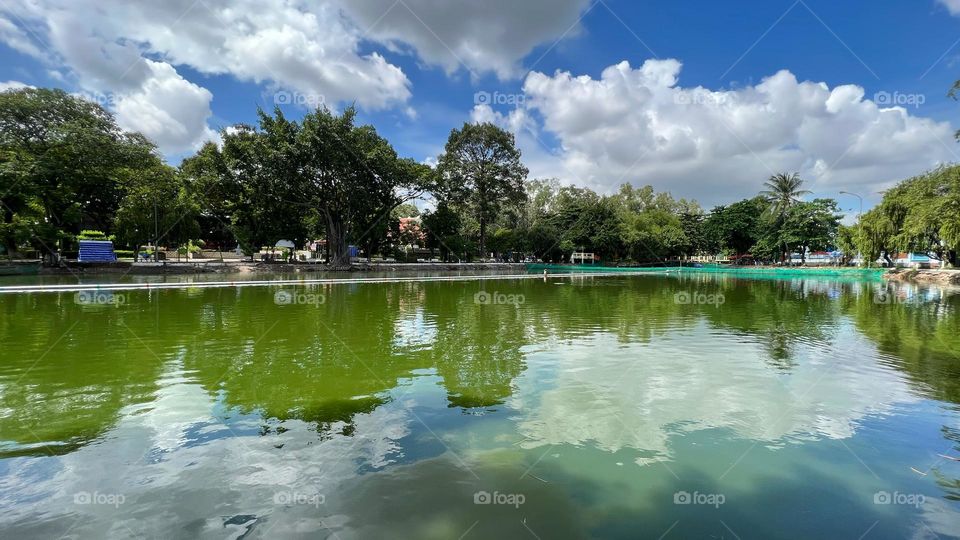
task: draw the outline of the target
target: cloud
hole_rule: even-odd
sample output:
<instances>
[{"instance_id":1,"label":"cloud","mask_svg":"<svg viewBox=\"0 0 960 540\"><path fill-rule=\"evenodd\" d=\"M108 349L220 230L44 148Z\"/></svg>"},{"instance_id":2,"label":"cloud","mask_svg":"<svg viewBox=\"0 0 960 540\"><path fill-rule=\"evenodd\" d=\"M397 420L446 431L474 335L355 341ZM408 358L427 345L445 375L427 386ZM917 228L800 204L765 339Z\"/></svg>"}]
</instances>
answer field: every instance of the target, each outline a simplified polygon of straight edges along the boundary
<instances>
[{"instance_id":1,"label":"cloud","mask_svg":"<svg viewBox=\"0 0 960 540\"><path fill-rule=\"evenodd\" d=\"M912 115L903 107L884 107L864 97L864 89L849 84L831 89L825 83L800 82L788 71L780 71L756 85L733 90L709 90L701 87L683 88L677 84L682 64L676 60L649 60L634 70L627 61L606 68L599 79L559 71L553 75L534 72L525 79L523 116L537 118L542 132L536 138L541 154L545 140L558 140L557 159L562 165L561 179L609 192L622 183L649 184L678 196L698 198L705 206L755 194L766 177L780 171L799 171L814 191L834 193L842 189L868 194L936 165L958 159L951 125ZM515 113L494 119L516 131L518 124ZM530 165L533 175L542 175L535 165Z\"/></svg>"},{"instance_id":2,"label":"cloud","mask_svg":"<svg viewBox=\"0 0 960 540\"><path fill-rule=\"evenodd\" d=\"M955 16L960 16L960 0L937 0L937 2L947 8L950 13Z\"/></svg>"},{"instance_id":3,"label":"cloud","mask_svg":"<svg viewBox=\"0 0 960 540\"><path fill-rule=\"evenodd\" d=\"M184 153L195 149L207 141L218 141L219 135L207 125L210 115L210 103L213 97L209 91L184 79L168 64L144 60L151 74L136 92L119 96L115 106L118 122L123 128L141 132L167 152Z\"/></svg>"},{"instance_id":4,"label":"cloud","mask_svg":"<svg viewBox=\"0 0 960 540\"><path fill-rule=\"evenodd\" d=\"M413 47L420 58L428 64L440 66L450 74L463 67L475 73L494 72L502 79L513 78L522 75L519 62L536 47L579 32L579 17L590 4L590 0L488 0L481 2L469 0L407 0L400 2L392 0L337 0L338 4L364 28L369 28L366 35L371 39L390 45L396 50L403 50L403 44Z\"/></svg>"},{"instance_id":5,"label":"cloud","mask_svg":"<svg viewBox=\"0 0 960 540\"><path fill-rule=\"evenodd\" d=\"M130 2L119 0L11 0L0 12L21 23L15 26L6 18L0 18L0 40L55 67L68 67L83 91L119 95L114 101L120 123L153 136L166 154L197 145L212 133L209 125L211 93L181 76L180 65L208 75L226 75L307 97L311 103L355 102L368 109L379 109L405 104L411 96L407 76L378 53L360 53L362 35L357 27L329 2L307 4L292 0L241 0L233 2L174 0L163 2ZM28 39L23 26L27 26L36 40Z\"/></svg>"},{"instance_id":6,"label":"cloud","mask_svg":"<svg viewBox=\"0 0 960 540\"><path fill-rule=\"evenodd\" d=\"M33 88L32 86L22 82L18 81L11 80L9 81L0 81L0 92L4 92L10 90L15 90L25 88Z\"/></svg>"},{"instance_id":7,"label":"cloud","mask_svg":"<svg viewBox=\"0 0 960 540\"><path fill-rule=\"evenodd\" d=\"M792 367L788 380L762 360L766 356L762 345L745 339L741 344L743 351L737 355L715 355L710 362L689 362L684 354L699 355L701 351L683 351L690 343L682 336L667 336L646 345L648 356L658 362L637 362L614 335L596 334L568 348L555 367L556 374L542 374L553 381L549 389L531 392L522 387L512 396L510 405L518 410L529 410L533 413L518 423L523 448L590 444L613 454L629 447L648 456L636 459L640 465L675 457L670 439L688 433L721 429L743 439L775 448L789 442L850 439L870 416L881 416L918 400L903 381L894 374L875 369L865 357L844 359L863 369L848 369L823 377L824 366L832 362L831 353L821 350L803 351L808 360ZM749 374L720 386L716 382L729 373Z\"/></svg>"},{"instance_id":8,"label":"cloud","mask_svg":"<svg viewBox=\"0 0 960 540\"><path fill-rule=\"evenodd\" d=\"M538 45L577 33L579 16L590 0L534 0L519 3L505 0L487 2L422 0L349 2L342 0L306 2L299 0L170 0L163 2L130 2L126 0L10 0L0 5L0 42L41 61L50 72L63 74L63 80L89 95L104 96L123 126L148 134L168 156L188 150L215 136L210 127L212 93L184 77L185 67L205 75L223 75L265 86L275 101L305 105L355 103L368 110L395 108L416 119L416 110L410 107L411 83L404 72L378 52L368 52L370 42L417 56L452 73L464 66L474 74L493 72L502 77L521 76L519 62Z\"/></svg>"}]
</instances>

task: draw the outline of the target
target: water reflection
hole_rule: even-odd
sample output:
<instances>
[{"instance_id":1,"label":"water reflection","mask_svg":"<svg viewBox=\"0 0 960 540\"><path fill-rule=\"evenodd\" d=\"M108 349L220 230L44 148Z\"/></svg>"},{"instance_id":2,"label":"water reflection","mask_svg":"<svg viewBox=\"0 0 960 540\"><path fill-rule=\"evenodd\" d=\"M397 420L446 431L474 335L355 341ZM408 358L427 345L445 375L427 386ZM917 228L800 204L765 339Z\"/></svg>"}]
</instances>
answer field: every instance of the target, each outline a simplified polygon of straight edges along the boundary
<instances>
[{"instance_id":1,"label":"water reflection","mask_svg":"<svg viewBox=\"0 0 960 540\"><path fill-rule=\"evenodd\" d=\"M601 491L641 501L621 512L659 522L666 519L658 489L668 492L680 478L717 477L755 444L771 464L782 454L837 444L848 459L858 436L890 451L834 482L867 486L887 470L907 471L926 444L957 456L960 391L960 297L936 289L822 281L749 281L712 276L699 278L656 277L572 278L521 281L331 285L298 288L324 301L305 304L276 303L276 288L166 290L129 293L123 301L104 306L77 305L71 295L0 295L0 448L0 497L14 504L2 522L27 535L62 535L69 524L59 517L81 514L75 534L126 536L125 531L162 531L173 520L185 534L221 536L224 529L263 535L334 529L345 537L384 533L401 522L431 538L461 527L477 508L458 507L414 526L414 503L435 507L489 484L536 494L527 515L547 512L564 518L539 529L577 536L619 531L615 514L596 517ZM947 501L960 498L956 463L944 460L922 467ZM277 508L272 497L281 492L341 494L322 508ZM129 502L118 520L117 508L76 508L71 493L124 493ZM628 464L670 463L670 472L644 466L627 492L617 492ZM355 516L388 493L384 519L360 523ZM477 304L474 295L483 290L524 298L513 304ZM955 524L949 507L923 509L927 523ZM676 294L693 292L725 299L717 304L678 303ZM413 497L418 486L440 482L458 487L425 492ZM746 465L751 483L764 480L760 464ZM743 499L762 499L758 485L742 486ZM801 471L791 462L791 475L823 475L824 470ZM484 520L476 531L497 534L497 527ZM896 419L909 417L914 425L901 433ZM540 487L527 473L551 478ZM714 468L707 473L694 463L709 461ZM577 473L580 461L594 465Z\"/></svg>"}]
</instances>

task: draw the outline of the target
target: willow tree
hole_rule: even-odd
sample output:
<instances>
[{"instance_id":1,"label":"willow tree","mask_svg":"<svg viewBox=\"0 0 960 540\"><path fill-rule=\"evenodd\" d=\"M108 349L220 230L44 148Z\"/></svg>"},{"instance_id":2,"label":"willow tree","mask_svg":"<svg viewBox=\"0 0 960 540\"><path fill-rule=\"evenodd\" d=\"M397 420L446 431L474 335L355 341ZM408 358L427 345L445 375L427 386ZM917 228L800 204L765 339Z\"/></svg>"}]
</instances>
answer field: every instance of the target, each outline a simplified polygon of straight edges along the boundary
<instances>
[{"instance_id":1,"label":"willow tree","mask_svg":"<svg viewBox=\"0 0 960 540\"><path fill-rule=\"evenodd\" d=\"M440 197L452 201L469 209L479 226L479 249L482 257L486 256L486 241L488 225L493 223L505 205L516 205L526 198L524 183L529 170L521 163L521 151L517 149L513 135L491 123L472 124L467 123L460 129L451 131L444 153L439 157L438 167L443 182Z\"/></svg>"}]
</instances>

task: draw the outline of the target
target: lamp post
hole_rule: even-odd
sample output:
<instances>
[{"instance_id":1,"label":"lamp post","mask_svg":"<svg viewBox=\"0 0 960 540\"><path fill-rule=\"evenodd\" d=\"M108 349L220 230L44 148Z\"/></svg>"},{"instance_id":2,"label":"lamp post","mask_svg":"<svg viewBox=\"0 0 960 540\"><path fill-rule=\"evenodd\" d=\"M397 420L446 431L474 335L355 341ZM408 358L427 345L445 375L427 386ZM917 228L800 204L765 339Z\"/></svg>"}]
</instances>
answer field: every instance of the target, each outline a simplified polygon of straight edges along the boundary
<instances>
[{"instance_id":1,"label":"lamp post","mask_svg":"<svg viewBox=\"0 0 960 540\"><path fill-rule=\"evenodd\" d=\"M863 198L858 194L850 192L844 191L840 191L840 194L853 196L858 198L860 206L858 216L858 232L862 237L862 224L863 202ZM858 265L863 266L862 252L858 251L858 257L859 261Z\"/></svg>"}]
</instances>

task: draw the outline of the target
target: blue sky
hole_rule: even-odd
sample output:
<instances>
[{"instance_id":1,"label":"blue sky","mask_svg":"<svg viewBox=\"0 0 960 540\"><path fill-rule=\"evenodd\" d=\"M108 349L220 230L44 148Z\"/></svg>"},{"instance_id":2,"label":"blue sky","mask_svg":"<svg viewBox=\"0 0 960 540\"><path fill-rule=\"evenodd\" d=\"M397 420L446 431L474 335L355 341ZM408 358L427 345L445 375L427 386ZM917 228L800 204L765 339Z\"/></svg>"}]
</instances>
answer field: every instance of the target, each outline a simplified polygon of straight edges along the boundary
<instances>
[{"instance_id":1,"label":"blue sky","mask_svg":"<svg viewBox=\"0 0 960 540\"><path fill-rule=\"evenodd\" d=\"M710 205L753 194L769 173L797 169L818 195L835 196L840 189L863 193L870 205L890 183L942 163L960 161L960 146L951 137L960 124L960 105L945 96L960 73L960 5L957 0L893 0L865 3L821 0L769 0L738 3L604 0L547 0L471 2L467 0L261 1L172 0L163 6L145 7L118 0L5 0L0 7L0 85L57 86L98 99L116 111L122 125L150 135L173 164L229 124L253 121L257 107L271 108L278 101L324 102L337 109L356 101L363 121L373 123L403 155L428 162L440 152L449 130L469 121L494 121L515 132L534 176L551 177L609 192L622 182L653 185ZM306 106L284 104L286 114L305 114Z\"/></svg>"}]
</instances>

